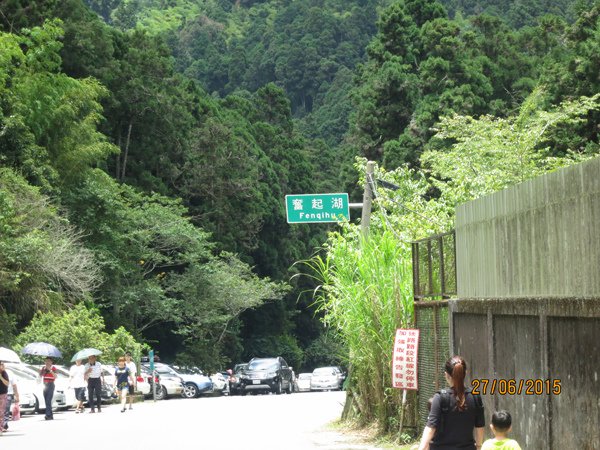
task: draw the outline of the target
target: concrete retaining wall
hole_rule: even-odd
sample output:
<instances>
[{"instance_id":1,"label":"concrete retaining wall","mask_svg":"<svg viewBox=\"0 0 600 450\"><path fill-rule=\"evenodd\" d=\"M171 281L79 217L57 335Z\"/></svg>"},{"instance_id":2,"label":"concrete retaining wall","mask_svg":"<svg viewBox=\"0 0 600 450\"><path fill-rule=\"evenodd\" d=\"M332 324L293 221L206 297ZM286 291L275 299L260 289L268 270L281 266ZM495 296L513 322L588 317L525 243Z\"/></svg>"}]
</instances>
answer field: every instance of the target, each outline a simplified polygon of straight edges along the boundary
<instances>
[{"instance_id":1,"label":"concrete retaining wall","mask_svg":"<svg viewBox=\"0 0 600 450\"><path fill-rule=\"evenodd\" d=\"M459 298L593 297L600 298L600 157L590 161L560 170L465 204L458 207L456 217L457 280Z\"/></svg>"},{"instance_id":2,"label":"concrete retaining wall","mask_svg":"<svg viewBox=\"0 0 600 450\"><path fill-rule=\"evenodd\" d=\"M532 180L463 205L457 209L456 230L458 299L449 301L450 353L463 355L469 365L469 379L482 378L493 380L559 380L562 392L538 395L489 393L484 396L487 424L493 410L508 409L513 415L513 435L526 449L600 449L600 305L600 157Z\"/></svg>"},{"instance_id":3,"label":"concrete retaining wall","mask_svg":"<svg viewBox=\"0 0 600 450\"><path fill-rule=\"evenodd\" d=\"M600 449L600 336L600 299L487 299L483 300L449 300L451 352L462 355L468 363L468 382L475 378L493 380L515 380L518 386L519 380L559 380L561 391L558 395L549 392L527 394L524 389L519 393L500 392L499 383L491 396L491 380L487 394L483 396L487 425L494 410L507 409L513 416L513 436L527 450Z\"/></svg>"}]
</instances>

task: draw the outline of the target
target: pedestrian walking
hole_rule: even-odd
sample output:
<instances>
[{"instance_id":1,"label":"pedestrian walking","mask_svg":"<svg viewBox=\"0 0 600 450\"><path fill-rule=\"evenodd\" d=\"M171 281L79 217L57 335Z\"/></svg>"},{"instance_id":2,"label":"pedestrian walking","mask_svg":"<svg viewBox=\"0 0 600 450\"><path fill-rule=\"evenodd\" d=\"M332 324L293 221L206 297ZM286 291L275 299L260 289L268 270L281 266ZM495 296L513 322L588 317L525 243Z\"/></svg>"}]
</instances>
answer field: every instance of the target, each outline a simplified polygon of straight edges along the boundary
<instances>
[{"instance_id":1,"label":"pedestrian walking","mask_svg":"<svg viewBox=\"0 0 600 450\"><path fill-rule=\"evenodd\" d=\"M476 450L481 447L483 440L485 423L483 405L480 396L472 394L471 390L465 388L464 383L467 367L465 360L460 356L454 356L446 361L444 373L447 383L452 388L442 390L434 395L428 419L419 446L419 450L450 449Z\"/></svg>"},{"instance_id":2,"label":"pedestrian walking","mask_svg":"<svg viewBox=\"0 0 600 450\"><path fill-rule=\"evenodd\" d=\"M45 420L53 420L52 403L55 389L56 369L53 365L53 359L49 357L45 357L45 364L40 370L40 375L42 378L44 384L44 388L43 392L45 403Z\"/></svg>"},{"instance_id":3,"label":"pedestrian walking","mask_svg":"<svg viewBox=\"0 0 600 450\"><path fill-rule=\"evenodd\" d=\"M101 412L101 393L102 385L104 382L104 376L102 372L102 366L100 362L98 362L96 356L94 355L88 357L88 363L85 364L85 376L87 380L88 394L88 400L90 404L90 413L95 413L96 407L99 413Z\"/></svg>"},{"instance_id":4,"label":"pedestrian walking","mask_svg":"<svg viewBox=\"0 0 600 450\"><path fill-rule=\"evenodd\" d=\"M75 413L83 413L84 409L83 405L85 398L85 390L86 386L85 375L85 368L83 364L82 365L82 360L78 359L75 363L70 369L69 374L69 387L74 389L76 401L75 409Z\"/></svg>"},{"instance_id":5,"label":"pedestrian walking","mask_svg":"<svg viewBox=\"0 0 600 450\"><path fill-rule=\"evenodd\" d=\"M490 426L495 438L486 440L483 445L482 450L522 450L517 441L507 438L508 433L511 431L512 425L512 419L510 413L507 411L501 410L493 413Z\"/></svg>"},{"instance_id":6,"label":"pedestrian walking","mask_svg":"<svg viewBox=\"0 0 600 450\"><path fill-rule=\"evenodd\" d=\"M126 367L129 369L131 378L133 383L128 388L129 407L130 411L132 409L133 399L135 393L137 389L137 368L136 363L132 360L132 356L131 352L126 352L125 359L126 363Z\"/></svg>"},{"instance_id":7,"label":"pedestrian walking","mask_svg":"<svg viewBox=\"0 0 600 450\"><path fill-rule=\"evenodd\" d=\"M2 413L0 416L0 436L4 431L4 414L7 398L8 389L9 385L9 378L8 374L5 369L3 361L0 361L0 410Z\"/></svg>"},{"instance_id":8,"label":"pedestrian walking","mask_svg":"<svg viewBox=\"0 0 600 450\"><path fill-rule=\"evenodd\" d=\"M121 412L126 412L126 405L129 386L133 386L133 382L129 368L126 365L126 361L124 357L120 357L118 360L118 365L115 371L115 376L114 387L116 387L121 403Z\"/></svg>"},{"instance_id":9,"label":"pedestrian walking","mask_svg":"<svg viewBox=\"0 0 600 450\"><path fill-rule=\"evenodd\" d=\"M4 424L2 428L3 431L8 431L8 423L11 417L11 408L13 401L19 404L20 400L18 390L18 378L14 374L14 372L11 372L9 382L7 396L6 406L4 412Z\"/></svg>"}]
</instances>

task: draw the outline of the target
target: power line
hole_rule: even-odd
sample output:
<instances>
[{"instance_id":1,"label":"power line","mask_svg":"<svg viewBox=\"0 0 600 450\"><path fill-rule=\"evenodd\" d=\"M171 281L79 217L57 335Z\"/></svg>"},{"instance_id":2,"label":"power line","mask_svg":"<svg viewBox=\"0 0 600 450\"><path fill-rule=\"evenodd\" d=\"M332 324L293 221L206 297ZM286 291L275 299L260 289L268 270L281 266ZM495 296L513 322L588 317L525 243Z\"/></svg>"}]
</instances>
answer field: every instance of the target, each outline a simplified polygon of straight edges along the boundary
<instances>
[{"instance_id":1,"label":"power line","mask_svg":"<svg viewBox=\"0 0 600 450\"><path fill-rule=\"evenodd\" d=\"M387 212L384 206L381 204L383 215L384 220L388 227L400 242L407 244L411 244L408 242L401 236L397 233L393 226L390 222L388 218ZM371 174L367 174L367 181L371 186L372 191L376 198L380 197L379 196L377 189L374 182Z\"/></svg>"}]
</instances>

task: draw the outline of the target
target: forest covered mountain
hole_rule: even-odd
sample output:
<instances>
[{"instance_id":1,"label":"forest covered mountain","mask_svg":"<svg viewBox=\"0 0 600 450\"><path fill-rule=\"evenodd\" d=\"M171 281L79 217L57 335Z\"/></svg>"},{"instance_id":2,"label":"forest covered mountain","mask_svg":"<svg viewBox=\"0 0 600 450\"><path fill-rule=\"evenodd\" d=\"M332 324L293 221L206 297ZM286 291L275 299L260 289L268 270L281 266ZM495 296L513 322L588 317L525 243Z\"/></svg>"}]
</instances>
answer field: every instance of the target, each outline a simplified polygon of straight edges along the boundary
<instances>
[{"instance_id":1,"label":"forest covered mountain","mask_svg":"<svg viewBox=\"0 0 600 450\"><path fill-rule=\"evenodd\" d=\"M405 164L421 167L421 154L429 148L443 149L451 143L432 139L439 118L455 114L504 117L514 113L537 86L544 91L538 102L549 105L574 97L600 92L600 1L579 1L345 0L46 0L42 1L0 0L1 47L0 66L0 183L3 235L0 239L0 298L7 342L27 325L36 311L57 311L79 302L97 306L111 329L124 325L137 339L155 344L168 358L187 358L214 367L255 355L282 354L295 366L315 364L314 355L337 352L338 344L327 336L310 306L311 282L291 277L296 261L309 257L324 241L329 225L286 225L283 201L285 194L340 191L357 194L356 156L374 159L390 170ZM557 156L570 151L597 153L600 117L591 111L587 121L558 129L537 144ZM50 260L54 240L64 235L61 263L38 264L41 259ZM75 268L68 262L74 258L86 262Z\"/></svg>"}]
</instances>

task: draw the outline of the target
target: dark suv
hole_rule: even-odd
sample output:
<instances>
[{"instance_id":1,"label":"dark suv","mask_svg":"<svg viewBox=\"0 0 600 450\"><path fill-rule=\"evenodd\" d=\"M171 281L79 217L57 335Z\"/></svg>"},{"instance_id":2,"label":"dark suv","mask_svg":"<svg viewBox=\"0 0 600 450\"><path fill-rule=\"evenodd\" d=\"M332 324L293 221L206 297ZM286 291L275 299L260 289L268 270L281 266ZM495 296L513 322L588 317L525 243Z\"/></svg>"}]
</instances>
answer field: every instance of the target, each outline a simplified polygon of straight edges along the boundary
<instances>
[{"instance_id":1,"label":"dark suv","mask_svg":"<svg viewBox=\"0 0 600 450\"><path fill-rule=\"evenodd\" d=\"M245 395L249 391L269 391L279 395L284 391L290 395L293 390L292 368L288 366L285 360L279 356L275 358L254 358L249 362L247 367L241 371L239 390L241 395Z\"/></svg>"}]
</instances>

